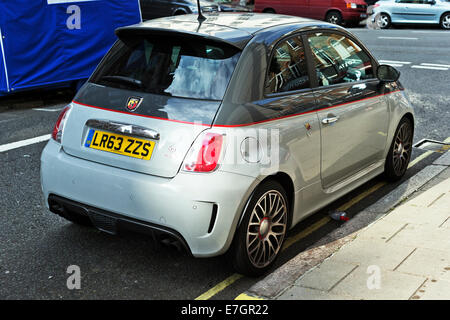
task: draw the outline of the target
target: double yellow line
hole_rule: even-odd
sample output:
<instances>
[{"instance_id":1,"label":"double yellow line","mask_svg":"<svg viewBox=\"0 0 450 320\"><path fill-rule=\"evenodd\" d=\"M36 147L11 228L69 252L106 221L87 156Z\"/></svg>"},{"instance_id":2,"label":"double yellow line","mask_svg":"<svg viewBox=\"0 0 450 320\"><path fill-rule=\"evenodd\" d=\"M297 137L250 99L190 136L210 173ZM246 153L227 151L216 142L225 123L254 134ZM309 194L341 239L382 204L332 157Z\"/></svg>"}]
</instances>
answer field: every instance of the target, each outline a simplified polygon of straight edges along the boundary
<instances>
[{"instance_id":1,"label":"double yellow line","mask_svg":"<svg viewBox=\"0 0 450 320\"><path fill-rule=\"evenodd\" d=\"M308 236L328 223L332 219L328 217L324 217L292 237L287 238L283 244L282 251L285 250L295 243ZM196 298L195 300L207 300L214 296L238 280L245 276L235 273ZM379 182L342 205L336 209L339 211L345 211L368 196L381 188L387 184L387 182ZM431 155L434 151L427 151L419 156L409 163L408 168L410 168ZM235 299L253 299L249 295L241 294ZM450 137L445 140L445 143L450 142Z\"/></svg>"}]
</instances>

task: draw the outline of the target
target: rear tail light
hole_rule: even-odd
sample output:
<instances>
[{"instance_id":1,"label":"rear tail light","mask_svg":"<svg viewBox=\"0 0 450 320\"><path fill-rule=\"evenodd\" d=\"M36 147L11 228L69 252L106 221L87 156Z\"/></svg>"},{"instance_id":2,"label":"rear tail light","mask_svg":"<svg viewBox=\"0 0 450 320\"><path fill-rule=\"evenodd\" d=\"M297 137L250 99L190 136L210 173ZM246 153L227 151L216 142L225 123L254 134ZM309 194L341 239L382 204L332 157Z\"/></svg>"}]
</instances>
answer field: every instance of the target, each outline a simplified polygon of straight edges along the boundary
<instances>
[{"instance_id":1,"label":"rear tail light","mask_svg":"<svg viewBox=\"0 0 450 320\"><path fill-rule=\"evenodd\" d=\"M61 143L61 140L65 122L68 114L68 112L70 109L70 105L64 108L59 115L52 132L52 139L53 139L57 142Z\"/></svg>"},{"instance_id":2,"label":"rear tail light","mask_svg":"<svg viewBox=\"0 0 450 320\"><path fill-rule=\"evenodd\" d=\"M210 132L206 132L201 134L195 141L191 147L183 163L182 168L183 171L194 172L209 172L214 171L217 167L224 150L224 135Z\"/></svg>"},{"instance_id":3,"label":"rear tail light","mask_svg":"<svg viewBox=\"0 0 450 320\"><path fill-rule=\"evenodd\" d=\"M373 8L378 7L381 5L377 3L376 2L373 6Z\"/></svg>"}]
</instances>

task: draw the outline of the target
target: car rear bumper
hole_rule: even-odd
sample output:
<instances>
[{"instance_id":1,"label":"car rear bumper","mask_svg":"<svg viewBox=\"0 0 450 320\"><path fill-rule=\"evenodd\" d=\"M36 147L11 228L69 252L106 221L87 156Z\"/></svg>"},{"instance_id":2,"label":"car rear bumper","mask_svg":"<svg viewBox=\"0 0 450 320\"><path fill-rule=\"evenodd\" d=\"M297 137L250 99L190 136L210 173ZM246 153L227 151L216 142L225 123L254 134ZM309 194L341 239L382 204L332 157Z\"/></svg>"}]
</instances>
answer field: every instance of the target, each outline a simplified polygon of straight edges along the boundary
<instances>
[{"instance_id":1,"label":"car rear bumper","mask_svg":"<svg viewBox=\"0 0 450 320\"><path fill-rule=\"evenodd\" d=\"M231 243L240 215L243 211L246 202L257 183L256 178L219 171L208 174L179 173L173 179L162 178L112 167L74 157L65 153L57 142L50 140L43 151L41 158L41 182L44 195L48 206L55 203L68 204L79 213L88 215L96 227L107 232L114 233L123 226L134 226L141 230L172 235L194 256L199 257L215 256L225 252ZM114 226L108 225L113 222Z\"/></svg>"}]
</instances>

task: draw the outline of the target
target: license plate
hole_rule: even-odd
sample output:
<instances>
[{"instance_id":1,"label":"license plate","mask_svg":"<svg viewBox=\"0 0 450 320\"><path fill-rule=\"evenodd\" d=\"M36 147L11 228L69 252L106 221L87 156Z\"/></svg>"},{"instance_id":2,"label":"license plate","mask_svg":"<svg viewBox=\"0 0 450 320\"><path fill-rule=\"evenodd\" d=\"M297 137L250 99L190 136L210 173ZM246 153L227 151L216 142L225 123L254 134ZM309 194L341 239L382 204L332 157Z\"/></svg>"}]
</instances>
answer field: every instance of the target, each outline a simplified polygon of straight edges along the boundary
<instances>
[{"instance_id":1,"label":"license plate","mask_svg":"<svg viewBox=\"0 0 450 320\"><path fill-rule=\"evenodd\" d=\"M367 16L367 14L361 14L360 17L362 18L366 18Z\"/></svg>"},{"instance_id":2,"label":"license plate","mask_svg":"<svg viewBox=\"0 0 450 320\"><path fill-rule=\"evenodd\" d=\"M92 129L90 129L85 143L85 147L114 153L145 160L149 160L151 156L156 142L151 141L128 136Z\"/></svg>"}]
</instances>

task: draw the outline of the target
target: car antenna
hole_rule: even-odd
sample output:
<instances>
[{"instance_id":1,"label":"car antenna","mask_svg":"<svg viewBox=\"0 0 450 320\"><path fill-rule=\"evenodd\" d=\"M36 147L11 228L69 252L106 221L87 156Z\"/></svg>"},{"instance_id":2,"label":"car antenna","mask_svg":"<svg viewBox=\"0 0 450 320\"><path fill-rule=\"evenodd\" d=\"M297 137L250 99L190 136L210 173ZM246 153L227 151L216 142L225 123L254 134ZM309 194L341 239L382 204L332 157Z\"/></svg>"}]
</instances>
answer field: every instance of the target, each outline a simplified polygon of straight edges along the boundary
<instances>
[{"instance_id":1,"label":"car antenna","mask_svg":"<svg viewBox=\"0 0 450 320\"><path fill-rule=\"evenodd\" d=\"M198 12L198 16L197 20L201 23L200 24L205 20L206 20L205 15L204 17L201 10L200 1L201 0L197 0Z\"/></svg>"}]
</instances>

